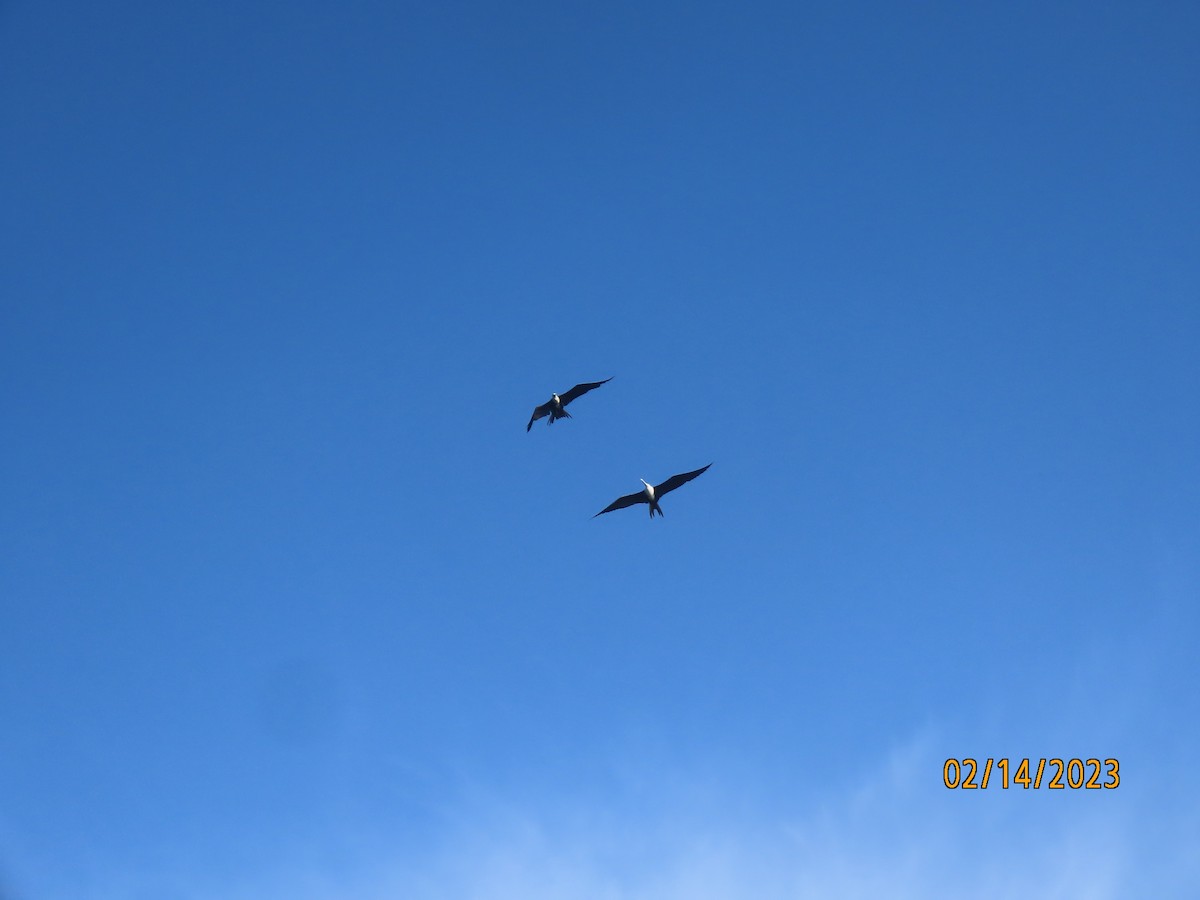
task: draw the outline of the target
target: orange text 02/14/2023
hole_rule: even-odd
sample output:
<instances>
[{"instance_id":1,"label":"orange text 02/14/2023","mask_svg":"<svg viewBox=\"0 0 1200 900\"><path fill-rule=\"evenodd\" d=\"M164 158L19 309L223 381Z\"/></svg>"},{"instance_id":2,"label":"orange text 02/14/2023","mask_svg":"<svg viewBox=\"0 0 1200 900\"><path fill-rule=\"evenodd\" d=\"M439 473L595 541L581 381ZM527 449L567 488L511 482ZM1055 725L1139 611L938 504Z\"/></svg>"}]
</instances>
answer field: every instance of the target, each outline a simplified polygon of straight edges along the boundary
<instances>
[{"instance_id":1,"label":"orange text 02/14/2023","mask_svg":"<svg viewBox=\"0 0 1200 900\"><path fill-rule=\"evenodd\" d=\"M1081 759L1043 758L1036 760L1036 770L1032 769L1030 758L1021 759L1014 767L1008 758L987 758L981 767L975 758L948 758L943 765L943 782L946 788L979 789L997 785L1004 790L1017 785L1024 789L1045 787L1049 789L1115 789L1120 785L1119 762L1115 757L1102 760L1095 758Z\"/></svg>"}]
</instances>

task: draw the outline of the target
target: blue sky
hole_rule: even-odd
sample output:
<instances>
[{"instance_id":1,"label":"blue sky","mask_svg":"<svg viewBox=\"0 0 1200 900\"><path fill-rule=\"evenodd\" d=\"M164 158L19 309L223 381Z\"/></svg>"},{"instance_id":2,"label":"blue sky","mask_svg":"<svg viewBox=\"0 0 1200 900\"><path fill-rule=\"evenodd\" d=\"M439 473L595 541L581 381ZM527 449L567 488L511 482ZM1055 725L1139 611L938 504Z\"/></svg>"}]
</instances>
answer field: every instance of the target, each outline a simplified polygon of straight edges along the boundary
<instances>
[{"instance_id":1,"label":"blue sky","mask_svg":"<svg viewBox=\"0 0 1200 900\"><path fill-rule=\"evenodd\" d=\"M1200 889L1200 793L1194 787L1200 583L1200 195L1198 10L1188 3L451 4L47 3L0 3L0 612L0 896L7 900L286 898L1193 897ZM946 791L943 760L964 757L1118 757L1123 780L1117 791ZM712 470L668 498L653 524L641 508L590 518L619 494L711 462ZM523 426L550 391L612 376L552 428Z\"/></svg>"}]
</instances>

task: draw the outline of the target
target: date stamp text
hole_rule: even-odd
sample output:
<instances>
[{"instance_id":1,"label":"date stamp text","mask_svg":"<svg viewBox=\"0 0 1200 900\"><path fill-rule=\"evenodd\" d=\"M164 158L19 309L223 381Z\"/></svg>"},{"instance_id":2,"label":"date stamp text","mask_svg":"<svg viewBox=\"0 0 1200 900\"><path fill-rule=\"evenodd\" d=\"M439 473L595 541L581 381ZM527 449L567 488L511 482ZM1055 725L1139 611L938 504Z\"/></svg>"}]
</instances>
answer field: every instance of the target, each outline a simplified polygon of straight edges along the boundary
<instances>
[{"instance_id":1,"label":"date stamp text","mask_svg":"<svg viewBox=\"0 0 1200 900\"><path fill-rule=\"evenodd\" d=\"M1055 758L1031 760L1027 757L1014 763L1008 758L993 759L987 758L981 767L975 758L948 758L943 765L943 782L947 789L986 789L990 786L998 786L1006 790L1014 786L1038 789L1116 789L1120 784L1119 761L1114 758L1103 759Z\"/></svg>"}]
</instances>

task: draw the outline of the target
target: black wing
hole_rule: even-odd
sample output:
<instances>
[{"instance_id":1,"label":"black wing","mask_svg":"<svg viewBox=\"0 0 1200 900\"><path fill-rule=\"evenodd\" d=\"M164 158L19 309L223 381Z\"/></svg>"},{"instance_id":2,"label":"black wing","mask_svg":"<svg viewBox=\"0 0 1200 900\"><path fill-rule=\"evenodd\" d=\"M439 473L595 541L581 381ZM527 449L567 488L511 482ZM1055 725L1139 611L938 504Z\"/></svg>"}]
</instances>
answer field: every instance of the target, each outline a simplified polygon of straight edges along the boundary
<instances>
[{"instance_id":1,"label":"black wing","mask_svg":"<svg viewBox=\"0 0 1200 900\"><path fill-rule=\"evenodd\" d=\"M705 472L711 465L711 463L702 468L691 472L674 475L660 484L655 486L654 491L656 499L677 488Z\"/></svg>"},{"instance_id":2,"label":"black wing","mask_svg":"<svg viewBox=\"0 0 1200 900\"><path fill-rule=\"evenodd\" d=\"M591 383L584 383L578 384L560 396L561 403L565 406L582 395L612 380L612 377L603 381Z\"/></svg>"},{"instance_id":3,"label":"black wing","mask_svg":"<svg viewBox=\"0 0 1200 900\"><path fill-rule=\"evenodd\" d=\"M592 517L594 517L639 503L644 503L649 502L643 490L632 494L620 497L599 513Z\"/></svg>"},{"instance_id":4,"label":"black wing","mask_svg":"<svg viewBox=\"0 0 1200 900\"><path fill-rule=\"evenodd\" d=\"M527 434L535 421L550 414L552 402L548 401L547 403L537 406L534 410L527 426Z\"/></svg>"}]
</instances>

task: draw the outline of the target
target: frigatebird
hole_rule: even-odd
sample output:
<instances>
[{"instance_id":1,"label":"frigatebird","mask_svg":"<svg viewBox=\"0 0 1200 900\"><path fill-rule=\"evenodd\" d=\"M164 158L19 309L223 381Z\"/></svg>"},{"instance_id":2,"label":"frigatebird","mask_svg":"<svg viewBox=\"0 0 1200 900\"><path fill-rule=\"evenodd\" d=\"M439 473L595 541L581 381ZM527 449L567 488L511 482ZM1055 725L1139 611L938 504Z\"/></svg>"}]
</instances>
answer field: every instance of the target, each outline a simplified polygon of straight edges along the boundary
<instances>
[{"instance_id":1,"label":"frigatebird","mask_svg":"<svg viewBox=\"0 0 1200 900\"><path fill-rule=\"evenodd\" d=\"M561 395L554 393L549 401L535 408L527 426L527 434L531 428L533 422L545 416L549 416L548 426L553 424L556 419L573 417L565 409L566 405L586 393L612 380L612 377L599 382L578 384Z\"/></svg>"},{"instance_id":2,"label":"frigatebird","mask_svg":"<svg viewBox=\"0 0 1200 900\"><path fill-rule=\"evenodd\" d=\"M649 513L652 520L656 511L660 517L664 515L658 503L661 497L705 472L711 465L711 463L703 468L689 472L675 475L656 486L651 485L641 478L644 487L641 491L620 497L594 517L639 503L647 503L650 507Z\"/></svg>"}]
</instances>

